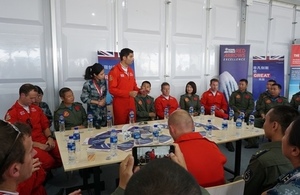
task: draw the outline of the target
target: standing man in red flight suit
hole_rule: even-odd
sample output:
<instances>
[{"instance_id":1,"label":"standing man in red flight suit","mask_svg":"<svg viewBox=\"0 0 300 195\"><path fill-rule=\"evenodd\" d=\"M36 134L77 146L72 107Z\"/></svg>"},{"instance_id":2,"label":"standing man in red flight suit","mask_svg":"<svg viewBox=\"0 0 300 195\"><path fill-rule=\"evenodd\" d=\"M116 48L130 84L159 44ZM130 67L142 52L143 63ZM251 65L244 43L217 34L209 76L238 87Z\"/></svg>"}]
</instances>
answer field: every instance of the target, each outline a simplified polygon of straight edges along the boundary
<instances>
[{"instance_id":1,"label":"standing man in red flight suit","mask_svg":"<svg viewBox=\"0 0 300 195\"><path fill-rule=\"evenodd\" d=\"M169 83L165 82L161 84L161 89L162 95L161 95L155 99L155 106L156 114L159 119L164 119L164 109L167 108L168 108L169 112L169 115L177 109L179 105L175 97L172 97L170 94L170 87Z\"/></svg>"},{"instance_id":2,"label":"standing man in red flight suit","mask_svg":"<svg viewBox=\"0 0 300 195\"><path fill-rule=\"evenodd\" d=\"M227 108L228 110L228 105L224 95L222 92L218 91L219 81L219 80L214 78L210 80L210 89L202 94L201 101L201 106L202 104L205 108L205 114L210 114L211 107L214 106L215 106L215 116L217 117L224 118L228 119Z\"/></svg>"},{"instance_id":3,"label":"standing man in red flight suit","mask_svg":"<svg viewBox=\"0 0 300 195\"><path fill-rule=\"evenodd\" d=\"M136 113L135 98L138 93L139 89L136 83L135 77L133 71L130 67L134 60L134 56L132 50L128 48L125 48L120 51L120 63L115 65L110 71L108 75L108 85L110 94L112 94L114 98L113 103L114 121L114 125L125 124L129 122L129 113L131 109Z\"/></svg>"},{"instance_id":4,"label":"standing man in red flight suit","mask_svg":"<svg viewBox=\"0 0 300 195\"><path fill-rule=\"evenodd\" d=\"M60 167L62 163L60 155L57 144L53 137L49 128L49 122L47 118L39 106L33 104L35 101L38 93L36 88L31 84L23 84L19 90L19 98L16 102L7 112L5 116L5 120L14 123L18 122L25 123L31 126L32 130L32 135L33 147L37 152L36 157L42 162L41 166L45 171L49 171L53 168Z\"/></svg>"}]
</instances>

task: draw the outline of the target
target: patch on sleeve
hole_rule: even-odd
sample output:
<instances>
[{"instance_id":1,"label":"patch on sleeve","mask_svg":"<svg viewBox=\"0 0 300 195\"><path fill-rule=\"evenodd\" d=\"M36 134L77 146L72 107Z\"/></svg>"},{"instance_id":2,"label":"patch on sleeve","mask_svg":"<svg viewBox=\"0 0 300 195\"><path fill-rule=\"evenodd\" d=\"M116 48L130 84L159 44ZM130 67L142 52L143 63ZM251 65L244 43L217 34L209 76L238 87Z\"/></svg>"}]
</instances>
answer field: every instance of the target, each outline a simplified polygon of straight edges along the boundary
<instances>
[{"instance_id":1,"label":"patch on sleeve","mask_svg":"<svg viewBox=\"0 0 300 195\"><path fill-rule=\"evenodd\" d=\"M5 120L8 121L12 118L11 117L9 113L7 113L5 117Z\"/></svg>"},{"instance_id":2,"label":"patch on sleeve","mask_svg":"<svg viewBox=\"0 0 300 195\"><path fill-rule=\"evenodd\" d=\"M109 81L112 81L113 80L113 76L111 75L109 75Z\"/></svg>"},{"instance_id":3,"label":"patch on sleeve","mask_svg":"<svg viewBox=\"0 0 300 195\"><path fill-rule=\"evenodd\" d=\"M244 177L245 182L248 182L251 178L253 175L253 171L252 173L251 169L247 169L245 172L243 177Z\"/></svg>"}]
</instances>

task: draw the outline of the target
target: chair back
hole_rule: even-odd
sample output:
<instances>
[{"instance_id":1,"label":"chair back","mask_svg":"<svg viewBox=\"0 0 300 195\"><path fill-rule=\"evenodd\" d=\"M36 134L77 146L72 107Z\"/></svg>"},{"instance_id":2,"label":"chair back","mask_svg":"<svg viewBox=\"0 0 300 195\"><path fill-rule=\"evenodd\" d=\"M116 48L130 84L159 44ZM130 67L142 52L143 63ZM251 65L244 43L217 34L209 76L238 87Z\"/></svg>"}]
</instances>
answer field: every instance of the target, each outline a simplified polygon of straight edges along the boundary
<instances>
[{"instance_id":1,"label":"chair back","mask_svg":"<svg viewBox=\"0 0 300 195\"><path fill-rule=\"evenodd\" d=\"M211 195L242 195L244 193L245 181L242 179L237 181L232 182L217 186L205 188L210 194Z\"/></svg>"}]
</instances>

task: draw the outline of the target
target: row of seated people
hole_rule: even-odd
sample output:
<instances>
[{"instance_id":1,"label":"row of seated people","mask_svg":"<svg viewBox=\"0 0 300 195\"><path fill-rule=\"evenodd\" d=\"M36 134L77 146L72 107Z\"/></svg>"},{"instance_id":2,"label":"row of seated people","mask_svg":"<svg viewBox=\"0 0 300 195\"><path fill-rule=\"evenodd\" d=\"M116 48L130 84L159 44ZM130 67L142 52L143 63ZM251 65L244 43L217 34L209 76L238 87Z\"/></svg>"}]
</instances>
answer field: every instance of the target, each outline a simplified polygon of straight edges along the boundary
<instances>
[{"instance_id":1,"label":"row of seated people","mask_svg":"<svg viewBox=\"0 0 300 195\"><path fill-rule=\"evenodd\" d=\"M193 133L194 123L192 119L186 111L179 110L173 113L172 113L168 121L170 135L173 137L174 141L180 145L187 162L188 169L201 186L207 187L221 184L225 182L224 175L223 166L226 161L226 157L220 152L216 144L204 138L198 133ZM57 145L50 133L48 119L37 106L32 104L36 99L37 94L36 89L32 84L25 84L20 87L20 96L15 105L10 109L8 111L5 118L13 123L18 122L26 123L32 127L32 133L33 147L37 152L36 156L41 162L41 169L19 186L23 186L22 193L27 194L23 191L30 189L34 191L35 187L29 188L25 188L24 186L31 186L28 184L40 184L42 179L45 175L44 171L54 167L55 159L58 166L62 165L59 155L57 157ZM283 127L273 124L276 118L279 120L291 120L298 114L297 110L291 111L287 109L293 109L289 106L286 106L285 110L280 110L276 112L276 107L268 112L264 124L266 135L270 140L277 139L278 135L274 138L271 137L272 132L272 128L279 127L281 128L277 131L283 135L285 128L290 122L285 122ZM246 182L251 181L254 169L249 168L244 175ZM199 155L205 154L206 158L192 158L200 152L199 148L205 149L199 153ZM255 157L254 160L272 150L270 149ZM275 119L270 117L273 110ZM271 132L266 131L268 126ZM277 158L279 155L270 155ZM53 166L48 164L53 161ZM249 167L250 167L253 159L251 159ZM204 170L208 171L206 175ZM276 122L281 125L280 121ZM277 171L278 174L283 172ZM288 115L289 112L293 114ZM199 147L204 145L206 147ZM39 173L41 175L34 175ZM274 160L273 162L278 162Z\"/></svg>"}]
</instances>

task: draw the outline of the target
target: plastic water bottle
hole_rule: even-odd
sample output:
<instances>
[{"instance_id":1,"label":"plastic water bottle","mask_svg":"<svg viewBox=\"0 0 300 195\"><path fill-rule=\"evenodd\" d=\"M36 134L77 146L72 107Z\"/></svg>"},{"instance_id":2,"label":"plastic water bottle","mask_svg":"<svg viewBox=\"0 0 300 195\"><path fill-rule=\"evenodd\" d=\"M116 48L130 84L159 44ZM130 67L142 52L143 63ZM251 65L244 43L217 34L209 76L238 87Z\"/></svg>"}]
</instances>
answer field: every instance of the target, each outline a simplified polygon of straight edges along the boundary
<instances>
[{"instance_id":1,"label":"plastic water bottle","mask_svg":"<svg viewBox=\"0 0 300 195\"><path fill-rule=\"evenodd\" d=\"M92 114L88 114L87 119L89 120L87 121L88 123L87 125L88 131L92 131L93 129L93 115Z\"/></svg>"},{"instance_id":2,"label":"plastic water bottle","mask_svg":"<svg viewBox=\"0 0 300 195\"><path fill-rule=\"evenodd\" d=\"M75 143L73 139L73 136L71 135L70 134L67 145L68 153L68 158L69 164L75 164L76 160L76 153L75 155L76 148Z\"/></svg>"},{"instance_id":3,"label":"plastic water bottle","mask_svg":"<svg viewBox=\"0 0 300 195\"><path fill-rule=\"evenodd\" d=\"M153 144L158 144L159 142L159 129L157 125L154 125L153 132Z\"/></svg>"},{"instance_id":4,"label":"plastic water bottle","mask_svg":"<svg viewBox=\"0 0 300 195\"><path fill-rule=\"evenodd\" d=\"M240 112L240 117L242 121L243 123L245 118L245 113L244 112Z\"/></svg>"},{"instance_id":5,"label":"plastic water bottle","mask_svg":"<svg viewBox=\"0 0 300 195\"><path fill-rule=\"evenodd\" d=\"M201 106L200 109L200 120L204 120L205 110L204 106Z\"/></svg>"},{"instance_id":6,"label":"plastic water bottle","mask_svg":"<svg viewBox=\"0 0 300 195\"><path fill-rule=\"evenodd\" d=\"M242 120L239 116L236 121L236 135L239 136L241 135L242 125Z\"/></svg>"},{"instance_id":7,"label":"plastic water bottle","mask_svg":"<svg viewBox=\"0 0 300 195\"><path fill-rule=\"evenodd\" d=\"M78 127L74 127L74 131L73 138L75 142L76 153L77 152L81 151L80 150L80 135Z\"/></svg>"},{"instance_id":8,"label":"plastic water bottle","mask_svg":"<svg viewBox=\"0 0 300 195\"><path fill-rule=\"evenodd\" d=\"M129 113L129 124L132 125L134 124L134 114L135 114L132 108Z\"/></svg>"},{"instance_id":9,"label":"plastic water bottle","mask_svg":"<svg viewBox=\"0 0 300 195\"><path fill-rule=\"evenodd\" d=\"M61 132L65 132L65 120L63 115L61 114L59 117L59 131Z\"/></svg>"},{"instance_id":10,"label":"plastic water bottle","mask_svg":"<svg viewBox=\"0 0 300 195\"><path fill-rule=\"evenodd\" d=\"M249 117L249 127L250 131L253 131L254 129L254 125L255 119L254 115L251 114Z\"/></svg>"},{"instance_id":11,"label":"plastic water bottle","mask_svg":"<svg viewBox=\"0 0 300 195\"><path fill-rule=\"evenodd\" d=\"M109 110L107 113L107 129L110 131L112 128L112 118L111 113Z\"/></svg>"},{"instance_id":12,"label":"plastic water bottle","mask_svg":"<svg viewBox=\"0 0 300 195\"><path fill-rule=\"evenodd\" d=\"M169 108L167 107L165 107L164 112L164 120L167 120L169 117Z\"/></svg>"},{"instance_id":13,"label":"plastic water bottle","mask_svg":"<svg viewBox=\"0 0 300 195\"><path fill-rule=\"evenodd\" d=\"M229 120L231 124L233 124L234 116L234 111L235 110L231 109L229 111Z\"/></svg>"},{"instance_id":14,"label":"plastic water bottle","mask_svg":"<svg viewBox=\"0 0 300 195\"><path fill-rule=\"evenodd\" d=\"M110 133L110 155L113 156L117 156L117 144L118 140L117 135L117 131L114 129L112 129Z\"/></svg>"},{"instance_id":15,"label":"plastic water bottle","mask_svg":"<svg viewBox=\"0 0 300 195\"><path fill-rule=\"evenodd\" d=\"M189 108L189 114L192 118L193 117L194 109L191 105Z\"/></svg>"},{"instance_id":16,"label":"plastic water bottle","mask_svg":"<svg viewBox=\"0 0 300 195\"><path fill-rule=\"evenodd\" d=\"M215 116L215 106L214 105L212 106L211 107L210 113L213 119Z\"/></svg>"},{"instance_id":17,"label":"plastic water bottle","mask_svg":"<svg viewBox=\"0 0 300 195\"><path fill-rule=\"evenodd\" d=\"M207 131L206 136L211 138L212 136L212 123L210 119L207 121L206 130Z\"/></svg>"},{"instance_id":18,"label":"plastic water bottle","mask_svg":"<svg viewBox=\"0 0 300 195\"><path fill-rule=\"evenodd\" d=\"M222 126L219 139L221 140L226 138L226 136L228 128L228 122L226 118L224 118L222 122Z\"/></svg>"},{"instance_id":19,"label":"plastic water bottle","mask_svg":"<svg viewBox=\"0 0 300 195\"><path fill-rule=\"evenodd\" d=\"M134 129L133 136L134 140L134 144L137 145L141 144L140 143L141 135L139 127L135 126Z\"/></svg>"}]
</instances>

